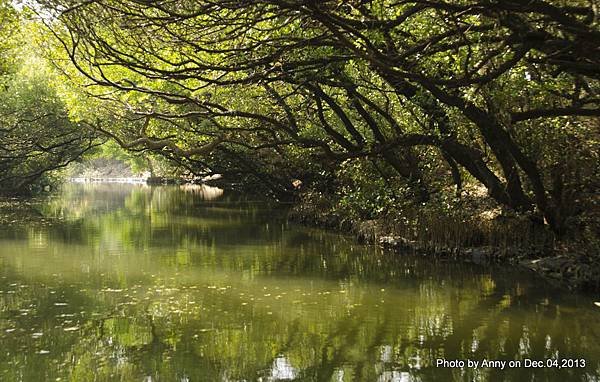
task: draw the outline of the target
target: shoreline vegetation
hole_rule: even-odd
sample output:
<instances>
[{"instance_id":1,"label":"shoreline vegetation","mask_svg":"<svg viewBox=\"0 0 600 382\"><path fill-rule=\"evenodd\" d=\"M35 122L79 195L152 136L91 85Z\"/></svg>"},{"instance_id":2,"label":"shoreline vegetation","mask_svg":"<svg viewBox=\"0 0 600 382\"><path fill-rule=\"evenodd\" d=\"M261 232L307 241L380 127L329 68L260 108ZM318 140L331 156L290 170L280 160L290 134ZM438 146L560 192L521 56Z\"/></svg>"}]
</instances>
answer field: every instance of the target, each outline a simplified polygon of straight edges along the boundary
<instances>
[{"instance_id":1,"label":"shoreline vegetation","mask_svg":"<svg viewBox=\"0 0 600 382\"><path fill-rule=\"evenodd\" d=\"M413 211L410 221L398 213L388 213L385 217L369 220L353 220L346 211L336 210L329 202L308 197L293 206L288 217L292 220L307 225L324 228L351 234L361 242L379 246L395 253L400 256L407 253L426 257L434 261L438 260L470 262L486 266L496 264L516 266L534 273L553 285L580 292L596 292L600 290L600 261L597 254L598 244L592 241L585 241L580 238L568 240L560 240L548 229L531 222L528 218L521 216L496 216L488 210L475 216L428 215Z\"/></svg>"}]
</instances>

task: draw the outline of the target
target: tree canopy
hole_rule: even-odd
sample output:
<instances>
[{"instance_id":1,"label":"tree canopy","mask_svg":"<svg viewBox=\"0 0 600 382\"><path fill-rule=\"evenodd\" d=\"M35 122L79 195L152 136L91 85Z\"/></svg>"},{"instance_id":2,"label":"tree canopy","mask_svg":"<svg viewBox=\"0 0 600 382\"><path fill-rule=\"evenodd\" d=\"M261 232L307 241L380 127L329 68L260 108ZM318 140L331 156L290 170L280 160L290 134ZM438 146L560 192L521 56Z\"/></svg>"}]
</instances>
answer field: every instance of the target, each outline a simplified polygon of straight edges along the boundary
<instances>
[{"instance_id":1,"label":"tree canopy","mask_svg":"<svg viewBox=\"0 0 600 382\"><path fill-rule=\"evenodd\" d=\"M0 190L5 193L23 193L48 183L47 177L55 170L65 167L99 144L97 133L88 127L74 122L70 119L65 105L51 83L55 77L49 67L24 44L24 30L28 28L21 20L21 15L4 1L0 5L0 99Z\"/></svg>"},{"instance_id":2,"label":"tree canopy","mask_svg":"<svg viewBox=\"0 0 600 382\"><path fill-rule=\"evenodd\" d=\"M45 25L41 45L45 53L78 90L67 104L76 120L86 120L94 129L130 150L153 151L195 173L205 175L218 174L267 188L281 199L295 193L299 179L304 187L344 194L344 186L359 187L358 178L370 179L401 203L427 203L443 194L460 196L482 187L501 208L531 215L561 233L570 218L585 209L597 186L600 56L598 9L589 1L425 1L251 1L100 1L42 0L33 7ZM348 182L343 179L345 173L355 178Z\"/></svg>"}]
</instances>

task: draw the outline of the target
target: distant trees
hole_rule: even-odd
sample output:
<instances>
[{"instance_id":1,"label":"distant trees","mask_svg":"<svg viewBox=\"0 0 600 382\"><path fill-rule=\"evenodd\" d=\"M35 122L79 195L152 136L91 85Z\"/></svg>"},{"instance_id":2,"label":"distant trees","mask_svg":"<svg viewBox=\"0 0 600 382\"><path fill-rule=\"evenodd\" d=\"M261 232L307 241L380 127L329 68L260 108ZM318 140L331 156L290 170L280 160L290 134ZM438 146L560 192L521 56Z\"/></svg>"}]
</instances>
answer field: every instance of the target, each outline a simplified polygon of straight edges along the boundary
<instances>
[{"instance_id":1,"label":"distant trees","mask_svg":"<svg viewBox=\"0 0 600 382\"><path fill-rule=\"evenodd\" d=\"M92 96L126 109L137 128L99 125L95 127L132 149L153 150L198 172L251 176L281 196L294 190L291 181L297 178L309 185L333 177L341 162L370 159L379 170L371 176L398 180L387 186L402 188L401 197L423 203L452 183L459 195L464 187L475 183L485 188L492 199L505 208L530 214L562 233L569 218L582 209L597 174L600 73L600 35L597 10L589 1L478 1L366 1L318 2L299 0L271 1L83 1L44 0L40 2L55 19L45 18L49 28ZM74 69L62 65L73 77Z\"/></svg>"}]
</instances>

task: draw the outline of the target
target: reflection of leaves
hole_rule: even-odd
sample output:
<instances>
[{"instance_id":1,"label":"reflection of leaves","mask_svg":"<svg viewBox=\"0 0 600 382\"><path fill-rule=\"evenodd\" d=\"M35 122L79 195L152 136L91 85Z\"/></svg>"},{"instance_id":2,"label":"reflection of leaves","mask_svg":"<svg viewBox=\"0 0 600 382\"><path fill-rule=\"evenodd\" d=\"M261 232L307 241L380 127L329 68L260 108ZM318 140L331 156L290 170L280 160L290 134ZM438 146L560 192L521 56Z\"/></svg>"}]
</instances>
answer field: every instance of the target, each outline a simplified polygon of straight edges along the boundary
<instances>
[{"instance_id":1,"label":"reflection of leaves","mask_svg":"<svg viewBox=\"0 0 600 382\"><path fill-rule=\"evenodd\" d=\"M353 240L319 230L274 224L278 219L264 216L258 208L228 204L205 205L190 201L174 188L156 188L151 204L146 189L117 187L115 193L98 186L84 188L68 187L73 193L52 205L56 211L66 211L63 223L16 238L4 238L0 243L0 339L5 351L0 354L0 381L26 380L123 381L143 380L147 374L158 380L251 380L290 376L307 381L334 380L342 375L345 380L392 380L391 370L402 370L421 380L452 380L452 371L429 368L438 357L497 359L518 352L520 342L532 344L523 356L554 352L584 356L596 368L598 351L593 299L585 309L570 303L556 305L549 300L542 305L536 304L540 296L548 297L527 275L522 278L510 269L491 273L465 264L427 261L418 257L389 255L357 246ZM530 380L535 370L507 371L507 380ZM571 373L569 381L585 375L585 369ZM138 193L129 206L124 202L134 191ZM133 244L146 247L148 251L132 251ZM139 213L152 204L152 215ZM31 337L36 331L45 333L38 338ZM50 354L34 353L48 349ZM119 250L114 257L109 250Z\"/></svg>"},{"instance_id":2,"label":"reflection of leaves","mask_svg":"<svg viewBox=\"0 0 600 382\"><path fill-rule=\"evenodd\" d=\"M153 339L150 323L147 319L138 317L134 318L122 317L106 319L103 324L104 335L124 346L131 347L143 346L151 343Z\"/></svg>"},{"instance_id":3,"label":"reflection of leaves","mask_svg":"<svg viewBox=\"0 0 600 382\"><path fill-rule=\"evenodd\" d=\"M0 198L0 225L9 225L22 227L29 226L44 226L49 225L58 221L55 217L46 217L40 210L41 206L39 205L42 201L22 199L18 199Z\"/></svg>"}]
</instances>

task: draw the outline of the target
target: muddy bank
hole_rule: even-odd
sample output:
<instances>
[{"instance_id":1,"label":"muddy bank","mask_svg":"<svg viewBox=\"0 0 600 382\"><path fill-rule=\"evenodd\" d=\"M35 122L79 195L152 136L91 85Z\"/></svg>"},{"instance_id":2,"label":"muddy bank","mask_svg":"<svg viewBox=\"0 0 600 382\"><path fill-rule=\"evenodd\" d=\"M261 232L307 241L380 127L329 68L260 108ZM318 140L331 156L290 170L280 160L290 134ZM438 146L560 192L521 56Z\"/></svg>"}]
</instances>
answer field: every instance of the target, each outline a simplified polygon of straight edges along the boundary
<instances>
[{"instance_id":1,"label":"muddy bank","mask_svg":"<svg viewBox=\"0 0 600 382\"><path fill-rule=\"evenodd\" d=\"M501 230L496 222L480 221L477 228L468 226L461 229L454 224L443 227L432 227L422 226L417 230L410 231L397 226L384 219L361 221L356 221L346 216L315 209L313 205L301 204L291 210L289 217L292 221L353 234L362 242L374 244L400 254L410 253L448 261L464 261L483 265L504 264L526 269L555 285L559 285L575 291L600 291L600 257L597 250L572 241L564 242L555 239L551 233L534 231L524 226L522 221L503 221ZM464 230L471 231L472 236L455 234ZM482 227L487 227L484 233L477 231ZM438 224L427 221L423 224Z\"/></svg>"},{"instance_id":2,"label":"muddy bank","mask_svg":"<svg viewBox=\"0 0 600 382\"><path fill-rule=\"evenodd\" d=\"M572 290L589 291L600 291L600 261L595 257L585 253L581 253L578 249L565 247L560 248L516 247L501 248L489 246L458 248L440 248L432 250L429 245L397 236L383 236L376 239L376 244L399 253L404 253L408 250L421 255L480 264L505 263L528 269L554 284L559 284Z\"/></svg>"}]
</instances>

